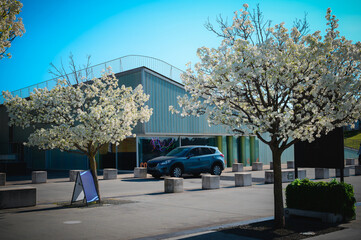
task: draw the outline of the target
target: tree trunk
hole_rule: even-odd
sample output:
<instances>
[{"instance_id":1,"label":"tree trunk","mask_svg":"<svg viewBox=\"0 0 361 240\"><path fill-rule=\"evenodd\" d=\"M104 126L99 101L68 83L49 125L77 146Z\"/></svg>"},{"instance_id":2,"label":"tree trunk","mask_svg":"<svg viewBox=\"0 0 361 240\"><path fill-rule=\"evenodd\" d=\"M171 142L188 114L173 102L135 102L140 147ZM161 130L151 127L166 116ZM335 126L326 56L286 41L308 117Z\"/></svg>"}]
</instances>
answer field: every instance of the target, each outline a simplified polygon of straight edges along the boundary
<instances>
[{"instance_id":1,"label":"tree trunk","mask_svg":"<svg viewBox=\"0 0 361 240\"><path fill-rule=\"evenodd\" d=\"M282 151L278 149L273 149L272 147L273 164L274 180L274 218L275 228L282 228L285 226L284 211L283 199L282 184L281 160L281 157Z\"/></svg>"},{"instance_id":2,"label":"tree trunk","mask_svg":"<svg viewBox=\"0 0 361 240\"><path fill-rule=\"evenodd\" d=\"M96 164L95 157L94 155L90 155L89 157L88 155L90 166L90 167L93 178L96 189L99 199L99 204L101 200L101 198L99 188L99 186L97 174L97 168Z\"/></svg>"}]
</instances>

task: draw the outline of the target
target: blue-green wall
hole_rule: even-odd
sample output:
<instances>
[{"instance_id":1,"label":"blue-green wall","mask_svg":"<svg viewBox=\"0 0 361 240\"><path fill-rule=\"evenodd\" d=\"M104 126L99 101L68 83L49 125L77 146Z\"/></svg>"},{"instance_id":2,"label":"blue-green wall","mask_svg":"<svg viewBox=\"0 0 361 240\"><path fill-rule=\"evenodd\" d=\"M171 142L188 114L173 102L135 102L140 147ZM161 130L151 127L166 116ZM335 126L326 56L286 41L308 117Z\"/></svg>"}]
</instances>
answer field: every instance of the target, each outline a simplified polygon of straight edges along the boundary
<instances>
[{"instance_id":1,"label":"blue-green wall","mask_svg":"<svg viewBox=\"0 0 361 240\"><path fill-rule=\"evenodd\" d=\"M218 126L213 126L209 127L205 116L197 117L187 117L183 118L178 114L172 114L169 110L169 106L171 105L178 109L180 109L177 102L177 96L183 96L186 92L180 84L176 83L172 83L172 81L145 69L144 76L144 88L146 93L150 95L150 99L147 103L153 110L153 114L149 122L145 124L145 134L160 133L164 134L166 133L183 134L187 133L192 134L225 134L228 132L224 127Z\"/></svg>"}]
</instances>

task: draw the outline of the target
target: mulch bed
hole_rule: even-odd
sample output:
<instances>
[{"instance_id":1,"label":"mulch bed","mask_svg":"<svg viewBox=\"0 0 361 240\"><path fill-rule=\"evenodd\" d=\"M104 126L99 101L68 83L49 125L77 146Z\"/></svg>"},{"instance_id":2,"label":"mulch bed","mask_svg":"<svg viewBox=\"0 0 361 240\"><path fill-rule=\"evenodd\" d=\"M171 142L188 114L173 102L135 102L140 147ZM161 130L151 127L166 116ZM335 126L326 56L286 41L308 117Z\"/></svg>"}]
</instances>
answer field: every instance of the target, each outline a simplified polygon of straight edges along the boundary
<instances>
[{"instance_id":1,"label":"mulch bed","mask_svg":"<svg viewBox=\"0 0 361 240\"><path fill-rule=\"evenodd\" d=\"M235 235L261 239L302 239L324 234L345 229L335 224L327 224L320 221L314 219L304 218L293 218L286 221L286 226L282 229L274 229L273 220L269 221L259 222L247 225L240 226L229 229L221 230L222 233L231 234Z\"/></svg>"}]
</instances>

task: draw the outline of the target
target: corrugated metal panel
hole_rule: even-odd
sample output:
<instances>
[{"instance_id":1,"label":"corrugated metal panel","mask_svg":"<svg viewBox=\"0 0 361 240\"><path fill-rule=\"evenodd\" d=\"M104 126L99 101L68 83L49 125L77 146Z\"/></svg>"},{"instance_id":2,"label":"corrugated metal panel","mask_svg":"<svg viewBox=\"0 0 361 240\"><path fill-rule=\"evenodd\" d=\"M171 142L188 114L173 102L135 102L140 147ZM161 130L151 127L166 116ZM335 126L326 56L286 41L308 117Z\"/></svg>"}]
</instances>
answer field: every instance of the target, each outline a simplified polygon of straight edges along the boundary
<instances>
[{"instance_id":1,"label":"corrugated metal panel","mask_svg":"<svg viewBox=\"0 0 361 240\"><path fill-rule=\"evenodd\" d=\"M133 71L128 71L124 73L119 73L115 75L116 77L119 81L119 86L124 85L127 87L132 87L133 89L139 85L140 83L141 85L141 69L137 69Z\"/></svg>"},{"instance_id":2,"label":"corrugated metal panel","mask_svg":"<svg viewBox=\"0 0 361 240\"><path fill-rule=\"evenodd\" d=\"M48 150L46 152L48 164L47 169L58 170L67 170L78 169L85 170L87 169L88 161L87 157L84 155L74 154L66 152L62 152L59 150Z\"/></svg>"},{"instance_id":3,"label":"corrugated metal panel","mask_svg":"<svg viewBox=\"0 0 361 240\"><path fill-rule=\"evenodd\" d=\"M213 126L209 127L205 116L198 117L189 117L183 118L177 114L172 114L169 110L170 105L177 107L177 96L182 96L185 94L185 90L181 87L174 84L164 79L160 76L157 76L145 70L145 79L144 81L146 93L150 95L150 99L148 105L153 108L153 114L149 122L145 124L145 133L157 133L170 134L168 133L179 134L227 134L228 132L223 126Z\"/></svg>"},{"instance_id":4,"label":"corrugated metal panel","mask_svg":"<svg viewBox=\"0 0 361 240\"><path fill-rule=\"evenodd\" d=\"M141 75L142 69L140 68L132 70L126 72L114 74L119 81L119 86L125 85L127 87L132 87L133 89L137 87L138 85L142 83L141 79ZM139 122L134 128L132 132L136 134L142 134L144 133L143 128L143 124Z\"/></svg>"},{"instance_id":5,"label":"corrugated metal panel","mask_svg":"<svg viewBox=\"0 0 361 240\"><path fill-rule=\"evenodd\" d=\"M265 144L261 141L259 141L259 160L265 164L269 164L269 162L273 161L272 158L272 153L268 145ZM294 161L294 147L292 144L292 146L285 150L282 154L281 159L282 163L286 163L288 161ZM270 138L268 133L266 133L262 136L267 140L271 139Z\"/></svg>"}]
</instances>

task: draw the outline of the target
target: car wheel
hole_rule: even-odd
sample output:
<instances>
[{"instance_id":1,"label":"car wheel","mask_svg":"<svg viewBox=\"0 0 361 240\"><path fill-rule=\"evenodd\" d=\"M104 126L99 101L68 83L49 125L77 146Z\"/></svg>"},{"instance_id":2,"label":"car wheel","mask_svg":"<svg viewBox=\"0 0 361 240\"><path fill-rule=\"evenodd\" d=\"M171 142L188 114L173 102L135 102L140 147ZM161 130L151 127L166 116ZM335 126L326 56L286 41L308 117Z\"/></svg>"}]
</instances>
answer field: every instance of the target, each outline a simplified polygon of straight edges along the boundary
<instances>
[{"instance_id":1,"label":"car wheel","mask_svg":"<svg viewBox=\"0 0 361 240\"><path fill-rule=\"evenodd\" d=\"M152 176L157 179L160 179L161 177L161 175L159 174L153 174Z\"/></svg>"},{"instance_id":2,"label":"car wheel","mask_svg":"<svg viewBox=\"0 0 361 240\"><path fill-rule=\"evenodd\" d=\"M170 172L170 176L173 177L181 177L183 173L183 171L181 167L179 166L175 166L174 168L173 166Z\"/></svg>"},{"instance_id":3,"label":"car wheel","mask_svg":"<svg viewBox=\"0 0 361 240\"><path fill-rule=\"evenodd\" d=\"M213 166L211 170L211 174L214 175L221 175L222 171L222 167L218 164L217 164L213 165Z\"/></svg>"}]
</instances>

